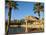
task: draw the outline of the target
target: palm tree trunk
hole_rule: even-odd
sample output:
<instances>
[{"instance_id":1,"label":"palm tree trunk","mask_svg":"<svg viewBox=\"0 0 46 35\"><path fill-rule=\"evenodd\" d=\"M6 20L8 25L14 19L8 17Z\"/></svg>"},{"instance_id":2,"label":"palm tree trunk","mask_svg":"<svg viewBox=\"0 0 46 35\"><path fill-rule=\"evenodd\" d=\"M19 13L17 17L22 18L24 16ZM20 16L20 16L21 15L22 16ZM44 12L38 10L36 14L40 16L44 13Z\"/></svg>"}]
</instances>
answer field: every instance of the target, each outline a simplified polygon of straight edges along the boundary
<instances>
[{"instance_id":1,"label":"palm tree trunk","mask_svg":"<svg viewBox=\"0 0 46 35\"><path fill-rule=\"evenodd\" d=\"M9 11L8 15L9 19L10 20L8 20L10 24L11 20L11 12L12 8L10 6Z\"/></svg>"},{"instance_id":2,"label":"palm tree trunk","mask_svg":"<svg viewBox=\"0 0 46 35\"><path fill-rule=\"evenodd\" d=\"M40 22L40 12L38 12L39 20L39 24ZM39 32L40 30L40 29L39 27ZM38 26L40 27L40 25Z\"/></svg>"},{"instance_id":3,"label":"palm tree trunk","mask_svg":"<svg viewBox=\"0 0 46 35\"><path fill-rule=\"evenodd\" d=\"M44 20L44 11L43 13L42 20Z\"/></svg>"},{"instance_id":4,"label":"palm tree trunk","mask_svg":"<svg viewBox=\"0 0 46 35\"><path fill-rule=\"evenodd\" d=\"M39 20L40 18L40 12L38 12Z\"/></svg>"},{"instance_id":5,"label":"palm tree trunk","mask_svg":"<svg viewBox=\"0 0 46 35\"><path fill-rule=\"evenodd\" d=\"M9 29L9 25L11 21L11 12L12 8L10 6L8 14L8 28L7 35L8 35Z\"/></svg>"}]
</instances>

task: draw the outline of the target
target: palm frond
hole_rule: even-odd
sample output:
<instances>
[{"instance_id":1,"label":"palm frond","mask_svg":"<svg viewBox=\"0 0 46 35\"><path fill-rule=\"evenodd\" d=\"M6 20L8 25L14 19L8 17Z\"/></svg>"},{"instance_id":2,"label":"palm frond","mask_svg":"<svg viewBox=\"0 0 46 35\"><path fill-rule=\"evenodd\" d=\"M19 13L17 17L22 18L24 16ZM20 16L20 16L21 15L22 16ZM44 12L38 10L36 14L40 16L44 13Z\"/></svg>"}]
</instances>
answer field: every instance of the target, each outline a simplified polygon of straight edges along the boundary
<instances>
[{"instance_id":1,"label":"palm frond","mask_svg":"<svg viewBox=\"0 0 46 35\"><path fill-rule=\"evenodd\" d=\"M33 10L37 12L38 11L39 12L40 11L44 11L44 4L42 3L35 3L34 6Z\"/></svg>"},{"instance_id":2,"label":"palm frond","mask_svg":"<svg viewBox=\"0 0 46 35\"><path fill-rule=\"evenodd\" d=\"M5 0L5 4L6 4L10 1L7 0Z\"/></svg>"},{"instance_id":3,"label":"palm frond","mask_svg":"<svg viewBox=\"0 0 46 35\"><path fill-rule=\"evenodd\" d=\"M38 2L34 4L36 5L35 6L41 5L42 4Z\"/></svg>"},{"instance_id":4,"label":"palm frond","mask_svg":"<svg viewBox=\"0 0 46 35\"><path fill-rule=\"evenodd\" d=\"M17 6L18 6L17 2L12 1L12 7L14 7L14 9L18 9Z\"/></svg>"},{"instance_id":5,"label":"palm frond","mask_svg":"<svg viewBox=\"0 0 46 35\"><path fill-rule=\"evenodd\" d=\"M41 11L45 12L44 11L44 5L41 5L40 10Z\"/></svg>"},{"instance_id":6,"label":"palm frond","mask_svg":"<svg viewBox=\"0 0 46 35\"><path fill-rule=\"evenodd\" d=\"M17 1L10 1L11 3L11 7L14 7L14 9L18 9L17 6L18 6ZM9 1L7 0L5 0L5 7L9 7L8 6Z\"/></svg>"},{"instance_id":7,"label":"palm frond","mask_svg":"<svg viewBox=\"0 0 46 35\"><path fill-rule=\"evenodd\" d=\"M36 14L36 11L34 11L34 14Z\"/></svg>"}]
</instances>

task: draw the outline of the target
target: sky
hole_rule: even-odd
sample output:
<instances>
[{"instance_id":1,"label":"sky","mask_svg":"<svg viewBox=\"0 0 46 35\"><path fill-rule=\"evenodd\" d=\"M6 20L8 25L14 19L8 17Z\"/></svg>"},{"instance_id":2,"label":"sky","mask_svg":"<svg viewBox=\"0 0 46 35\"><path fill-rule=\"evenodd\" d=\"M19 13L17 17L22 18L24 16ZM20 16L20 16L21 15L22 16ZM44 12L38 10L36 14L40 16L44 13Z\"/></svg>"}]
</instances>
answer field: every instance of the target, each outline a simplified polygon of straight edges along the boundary
<instances>
[{"instance_id":1,"label":"sky","mask_svg":"<svg viewBox=\"0 0 46 35\"><path fill-rule=\"evenodd\" d=\"M21 19L26 16L33 16L38 17L38 14L34 14L34 9L33 11L34 3L36 2L18 2L17 4L19 5L17 7L19 8L17 9L12 8L11 20L17 19ZM9 12L8 8L5 8L5 19L8 20L8 10ZM40 17L41 15L41 19L43 17L43 13L41 13Z\"/></svg>"}]
</instances>

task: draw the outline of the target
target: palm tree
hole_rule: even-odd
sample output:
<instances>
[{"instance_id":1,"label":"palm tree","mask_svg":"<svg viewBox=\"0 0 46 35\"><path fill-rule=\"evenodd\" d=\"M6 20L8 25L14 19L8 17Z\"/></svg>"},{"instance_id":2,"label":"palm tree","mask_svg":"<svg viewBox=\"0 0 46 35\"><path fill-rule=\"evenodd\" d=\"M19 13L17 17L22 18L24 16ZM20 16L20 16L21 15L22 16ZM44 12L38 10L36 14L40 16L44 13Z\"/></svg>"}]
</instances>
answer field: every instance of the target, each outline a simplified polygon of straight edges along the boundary
<instances>
[{"instance_id":1,"label":"palm tree","mask_svg":"<svg viewBox=\"0 0 46 35\"><path fill-rule=\"evenodd\" d=\"M37 2L39 3L35 3L33 10L34 10L34 13L38 13L39 18L40 20L40 12L43 12L44 14L44 5L45 4L41 3Z\"/></svg>"},{"instance_id":2,"label":"palm tree","mask_svg":"<svg viewBox=\"0 0 46 35\"><path fill-rule=\"evenodd\" d=\"M34 13L38 13L39 18L39 22L40 24L40 12L43 12L44 15L44 3L38 3L40 2L36 3L35 3L34 7L33 11L34 9ZM39 26L40 26L41 25L39 25ZM39 30L40 32L40 29Z\"/></svg>"},{"instance_id":3,"label":"palm tree","mask_svg":"<svg viewBox=\"0 0 46 35\"><path fill-rule=\"evenodd\" d=\"M8 27L11 20L11 16L12 8L17 9L17 5L18 5L15 1L5 0L5 4L6 6L4 7L8 7L9 11L8 14L8 26L6 27ZM8 32L8 29L7 30Z\"/></svg>"}]
</instances>

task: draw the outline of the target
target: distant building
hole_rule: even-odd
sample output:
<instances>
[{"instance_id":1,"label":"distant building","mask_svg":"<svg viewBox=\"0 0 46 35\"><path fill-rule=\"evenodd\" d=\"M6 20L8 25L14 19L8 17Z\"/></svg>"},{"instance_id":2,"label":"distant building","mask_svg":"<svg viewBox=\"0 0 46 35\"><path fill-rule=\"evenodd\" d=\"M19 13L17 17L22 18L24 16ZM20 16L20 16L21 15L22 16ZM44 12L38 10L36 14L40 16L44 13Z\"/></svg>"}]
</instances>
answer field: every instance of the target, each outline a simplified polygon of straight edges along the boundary
<instances>
[{"instance_id":1,"label":"distant building","mask_svg":"<svg viewBox=\"0 0 46 35\"><path fill-rule=\"evenodd\" d=\"M42 20L39 20L39 18L33 16L26 16L26 17L24 17L24 18L18 21L18 20L17 21L15 20L11 22L12 24L10 24L10 30L12 30L13 32L15 31L16 32L17 30L16 29L18 29L19 30L20 29L20 31L22 30L22 31L27 32L30 31L32 29L34 30L34 29L38 29L38 28L44 29L44 24L43 24ZM30 30L27 29L30 29ZM18 22L16 23L16 22ZM20 26L20 27L19 26ZM14 29L15 29L15 30ZM14 31L13 30L14 30ZM11 31L10 32L11 32Z\"/></svg>"},{"instance_id":2,"label":"distant building","mask_svg":"<svg viewBox=\"0 0 46 35\"><path fill-rule=\"evenodd\" d=\"M26 25L30 25L30 27L35 28L43 28L42 20L39 20L39 18L32 16L27 16L23 18L26 20L24 21L28 24Z\"/></svg>"}]
</instances>

